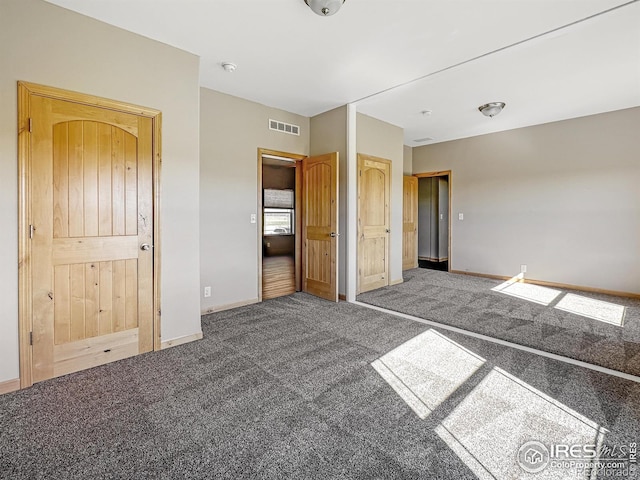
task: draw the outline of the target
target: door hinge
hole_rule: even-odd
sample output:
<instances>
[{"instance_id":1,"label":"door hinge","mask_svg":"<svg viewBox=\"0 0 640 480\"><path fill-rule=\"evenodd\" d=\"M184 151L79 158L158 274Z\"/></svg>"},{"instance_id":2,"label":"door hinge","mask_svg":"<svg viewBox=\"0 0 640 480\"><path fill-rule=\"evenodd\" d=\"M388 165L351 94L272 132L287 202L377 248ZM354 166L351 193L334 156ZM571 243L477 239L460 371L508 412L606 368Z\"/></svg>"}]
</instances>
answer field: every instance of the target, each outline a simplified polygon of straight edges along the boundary
<instances>
[{"instance_id":1,"label":"door hinge","mask_svg":"<svg viewBox=\"0 0 640 480\"><path fill-rule=\"evenodd\" d=\"M362 174L362 170L359 171L359 175L361 178Z\"/></svg>"},{"instance_id":2,"label":"door hinge","mask_svg":"<svg viewBox=\"0 0 640 480\"><path fill-rule=\"evenodd\" d=\"M32 118L28 118L28 130L30 134L32 131Z\"/></svg>"},{"instance_id":3,"label":"door hinge","mask_svg":"<svg viewBox=\"0 0 640 480\"><path fill-rule=\"evenodd\" d=\"M33 346L33 332L30 332L29 335L29 345Z\"/></svg>"},{"instance_id":4,"label":"door hinge","mask_svg":"<svg viewBox=\"0 0 640 480\"><path fill-rule=\"evenodd\" d=\"M31 239L33 238L35 229L33 225L31 225L33 224L29 225L29 239Z\"/></svg>"}]
</instances>

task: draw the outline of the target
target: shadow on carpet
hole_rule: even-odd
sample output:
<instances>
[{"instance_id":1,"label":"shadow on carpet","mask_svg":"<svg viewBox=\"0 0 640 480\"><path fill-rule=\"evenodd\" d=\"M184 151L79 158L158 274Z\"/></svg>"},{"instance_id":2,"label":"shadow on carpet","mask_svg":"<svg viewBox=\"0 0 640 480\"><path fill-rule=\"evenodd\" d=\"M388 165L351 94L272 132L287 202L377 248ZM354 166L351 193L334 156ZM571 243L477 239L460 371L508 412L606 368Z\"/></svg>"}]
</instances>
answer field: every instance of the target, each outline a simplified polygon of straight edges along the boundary
<instances>
[{"instance_id":1,"label":"shadow on carpet","mask_svg":"<svg viewBox=\"0 0 640 480\"><path fill-rule=\"evenodd\" d=\"M507 282L479 277L421 269L404 271L404 283L360 294L356 300L369 304L518 344L631 374L640 377L640 300L551 288L511 281Z\"/></svg>"}]
</instances>

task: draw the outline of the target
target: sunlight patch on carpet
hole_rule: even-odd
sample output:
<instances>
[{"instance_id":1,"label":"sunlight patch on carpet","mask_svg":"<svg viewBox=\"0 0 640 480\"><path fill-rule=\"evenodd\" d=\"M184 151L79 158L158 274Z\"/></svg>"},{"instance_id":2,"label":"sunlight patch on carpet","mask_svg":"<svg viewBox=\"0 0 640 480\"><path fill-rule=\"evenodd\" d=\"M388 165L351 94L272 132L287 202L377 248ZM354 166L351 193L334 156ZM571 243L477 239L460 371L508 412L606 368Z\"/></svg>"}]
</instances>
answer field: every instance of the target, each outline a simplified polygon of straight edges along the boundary
<instances>
[{"instance_id":1,"label":"sunlight patch on carpet","mask_svg":"<svg viewBox=\"0 0 640 480\"><path fill-rule=\"evenodd\" d=\"M444 401L485 363L484 359L437 332L430 329L415 337L374 361L371 365L419 417L424 419L439 405Z\"/></svg>"},{"instance_id":2,"label":"sunlight patch on carpet","mask_svg":"<svg viewBox=\"0 0 640 480\"><path fill-rule=\"evenodd\" d=\"M450 412L433 430L475 475L482 479L521 478L525 475L519 457L532 441L549 448L556 445L570 445L602 447L607 429L499 367L487 368L485 359L434 330L430 329L416 336L374 361L371 365L413 411L423 421L448 399L458 404L443 406ZM579 466L570 467L555 465L548 458L543 470L535 474L537 479L591 478L591 471L581 470ZM452 400L451 395L465 385L469 384L467 393Z\"/></svg>"},{"instance_id":3,"label":"sunlight patch on carpet","mask_svg":"<svg viewBox=\"0 0 640 480\"><path fill-rule=\"evenodd\" d=\"M505 294L514 297L519 298L543 305L547 306L559 296L562 292L562 291L527 283L519 283L522 278L522 274L520 274L491 289L493 291Z\"/></svg>"},{"instance_id":4,"label":"sunlight patch on carpet","mask_svg":"<svg viewBox=\"0 0 640 480\"><path fill-rule=\"evenodd\" d=\"M607 431L591 420L498 367L494 367L490 372L436 429L437 433L458 456L481 478L518 478L525 473L516 461L520 447L527 442L534 440L547 446L556 445L589 445L602 446ZM564 466L560 468L550 463L545 469L536 475L536 479L590 478L590 472Z\"/></svg>"},{"instance_id":5,"label":"sunlight patch on carpet","mask_svg":"<svg viewBox=\"0 0 640 480\"><path fill-rule=\"evenodd\" d=\"M626 310L624 306L596 299L586 297L574 294L566 294L557 304L555 308L564 311L618 326L623 326L624 319Z\"/></svg>"},{"instance_id":6,"label":"sunlight patch on carpet","mask_svg":"<svg viewBox=\"0 0 640 480\"><path fill-rule=\"evenodd\" d=\"M553 302L560 297L554 308L584 317L623 327L626 308L622 305L570 293L564 294L563 291L528 283L523 283L523 274L519 274L491 289L493 291L529 301L545 306L549 306Z\"/></svg>"}]
</instances>

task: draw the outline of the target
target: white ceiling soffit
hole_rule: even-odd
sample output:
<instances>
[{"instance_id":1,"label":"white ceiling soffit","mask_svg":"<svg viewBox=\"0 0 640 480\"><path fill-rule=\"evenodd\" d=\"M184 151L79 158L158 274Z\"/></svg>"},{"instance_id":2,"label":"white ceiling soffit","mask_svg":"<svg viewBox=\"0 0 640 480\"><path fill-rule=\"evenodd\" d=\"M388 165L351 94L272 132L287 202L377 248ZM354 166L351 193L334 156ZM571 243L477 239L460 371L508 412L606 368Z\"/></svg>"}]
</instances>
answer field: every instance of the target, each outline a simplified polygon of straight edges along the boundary
<instances>
[{"instance_id":1,"label":"white ceiling soffit","mask_svg":"<svg viewBox=\"0 0 640 480\"><path fill-rule=\"evenodd\" d=\"M381 92L623 4L629 0L403 0L348 0L337 14L326 18L316 15L300 0L47 0L61 6L201 56L200 85L309 117ZM418 90L414 99L402 98L396 110L393 96L414 88L414 84L360 103L359 111L406 128L408 146L414 138L434 137L434 141L481 133L489 121L495 127L508 121L508 111L520 116L513 125L550 121L543 111L554 111L560 103L576 110L575 97L584 103L584 93L594 86L594 78L609 82L605 69L622 67L635 61L637 75L638 30L637 4L589 23L559 33L557 39L544 39L482 59L496 67L495 73L471 63L416 83L416 88L424 82L432 82L428 97ZM590 46L580 49L581 41L576 41L572 51L580 50L575 59L559 54L557 42L582 33ZM488 101L505 101L507 106L501 115L489 120L474 109ZM410 119L426 108L434 111L429 121L443 125L443 130L430 130ZM601 27L603 38L594 38L583 29L596 28L610 16L623 23ZM555 83L573 86L561 89L546 86L549 73L558 79L562 73L570 76ZM219 64L228 61L239 65L234 73L225 72ZM614 99L605 110L621 109L623 99ZM598 90L621 90L601 83ZM532 61L541 69L531 74ZM573 46L568 39L563 49ZM580 87L587 80L591 87ZM464 115L453 114L467 110Z\"/></svg>"}]
</instances>

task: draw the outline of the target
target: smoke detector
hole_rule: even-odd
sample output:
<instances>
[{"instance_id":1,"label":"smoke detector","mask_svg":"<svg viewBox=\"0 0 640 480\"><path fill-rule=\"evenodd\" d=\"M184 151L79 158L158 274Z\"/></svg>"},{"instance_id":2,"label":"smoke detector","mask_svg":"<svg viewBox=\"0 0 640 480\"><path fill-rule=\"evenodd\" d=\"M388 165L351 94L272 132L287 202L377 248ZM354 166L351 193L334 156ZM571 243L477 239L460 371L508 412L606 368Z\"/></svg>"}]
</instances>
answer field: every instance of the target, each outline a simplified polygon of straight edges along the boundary
<instances>
[{"instance_id":1,"label":"smoke detector","mask_svg":"<svg viewBox=\"0 0 640 480\"><path fill-rule=\"evenodd\" d=\"M222 67L225 71L230 73L235 71L237 67L237 65L231 62L222 62L221 65Z\"/></svg>"}]
</instances>

